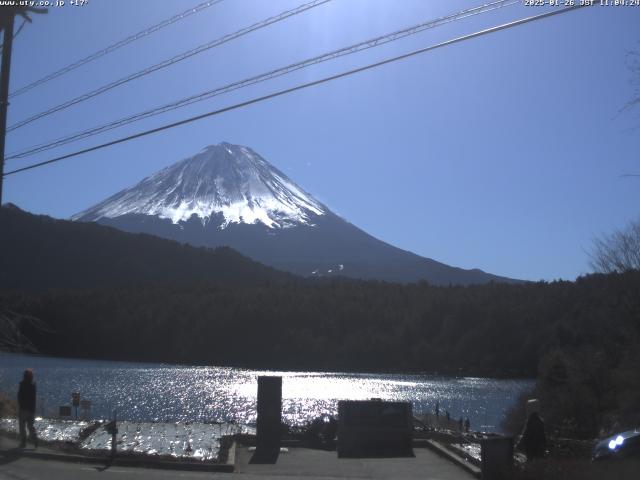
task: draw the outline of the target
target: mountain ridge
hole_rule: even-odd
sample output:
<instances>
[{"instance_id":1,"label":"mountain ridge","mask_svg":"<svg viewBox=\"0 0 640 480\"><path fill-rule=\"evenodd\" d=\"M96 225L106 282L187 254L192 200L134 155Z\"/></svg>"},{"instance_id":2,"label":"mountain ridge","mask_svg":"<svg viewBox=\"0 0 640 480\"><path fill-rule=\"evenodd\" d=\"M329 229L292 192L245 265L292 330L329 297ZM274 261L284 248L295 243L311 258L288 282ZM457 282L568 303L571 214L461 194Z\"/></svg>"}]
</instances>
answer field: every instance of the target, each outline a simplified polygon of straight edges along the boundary
<instances>
[{"instance_id":1,"label":"mountain ridge","mask_svg":"<svg viewBox=\"0 0 640 480\"><path fill-rule=\"evenodd\" d=\"M155 173L136 184L73 216L74 221L93 221L134 233L147 233L193 245L210 247L229 246L261 263L302 276L341 276L397 282L415 282L424 280L439 285L519 281L484 272L479 269L464 269L451 266L401 249L375 238L334 213L266 160L248 147L224 142L204 148L197 154L177 162Z\"/></svg>"}]
</instances>

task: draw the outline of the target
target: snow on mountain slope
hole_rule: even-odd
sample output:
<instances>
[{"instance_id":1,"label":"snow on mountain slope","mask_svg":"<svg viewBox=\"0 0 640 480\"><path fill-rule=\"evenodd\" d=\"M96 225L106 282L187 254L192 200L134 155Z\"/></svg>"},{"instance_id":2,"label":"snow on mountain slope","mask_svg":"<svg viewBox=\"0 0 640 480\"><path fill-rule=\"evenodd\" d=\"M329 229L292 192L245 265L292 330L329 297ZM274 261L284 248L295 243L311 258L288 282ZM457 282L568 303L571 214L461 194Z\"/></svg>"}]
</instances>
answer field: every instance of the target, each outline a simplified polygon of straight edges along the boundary
<instances>
[{"instance_id":1,"label":"snow on mountain slope","mask_svg":"<svg viewBox=\"0 0 640 480\"><path fill-rule=\"evenodd\" d=\"M298 225L313 225L313 215L324 215L327 211L324 206L250 148L224 142L219 144L206 147L199 153L166 168L144 179L137 184L116 194L95 206L73 216L72 220L96 221L106 218L114 218L129 214L143 214L171 220L174 224L188 220L195 214L205 225L213 215L221 214L224 220L219 226L221 230L232 224L252 224L261 223L272 229L286 228Z\"/></svg>"},{"instance_id":2,"label":"snow on mountain slope","mask_svg":"<svg viewBox=\"0 0 640 480\"><path fill-rule=\"evenodd\" d=\"M412 282L423 280L440 285L485 283L491 281L513 281L474 269L468 270L454 267L399 249L372 236L335 214L248 147L223 143L207 147L197 154L160 171L71 218L78 221L96 222L134 233L145 233L192 245L213 248L227 245L248 257L275 268L305 276L342 276L398 282Z\"/></svg>"}]
</instances>

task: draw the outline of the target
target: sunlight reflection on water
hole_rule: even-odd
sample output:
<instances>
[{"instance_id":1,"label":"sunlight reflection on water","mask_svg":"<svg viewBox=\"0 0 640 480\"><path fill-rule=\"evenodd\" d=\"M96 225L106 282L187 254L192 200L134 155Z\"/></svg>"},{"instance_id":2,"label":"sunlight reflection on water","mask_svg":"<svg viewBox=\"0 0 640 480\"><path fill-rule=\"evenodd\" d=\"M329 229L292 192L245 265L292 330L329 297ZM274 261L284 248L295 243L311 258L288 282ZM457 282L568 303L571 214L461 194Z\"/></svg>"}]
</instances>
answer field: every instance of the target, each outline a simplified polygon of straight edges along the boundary
<instances>
[{"instance_id":1,"label":"sunlight reflection on water","mask_svg":"<svg viewBox=\"0 0 640 480\"><path fill-rule=\"evenodd\" d=\"M532 380L501 380L482 378L458 378L421 375L316 373L306 372L270 372L222 367L198 367L37 357L18 355L1 355L0 360L0 390L10 393L15 390L25 367L33 367L38 388L38 415L54 415L59 405L69 404L71 391L79 391L83 399L92 400L91 417L109 419L116 408L120 419L163 422L232 422L254 424L258 375L281 375L283 379L283 416L288 423L302 424L324 413L336 414L339 399L357 400L373 398L412 401L415 413L432 412L438 400L442 414L448 409L452 418L469 417L473 428L491 431L497 429L505 413L522 391L532 386Z\"/></svg>"}]
</instances>

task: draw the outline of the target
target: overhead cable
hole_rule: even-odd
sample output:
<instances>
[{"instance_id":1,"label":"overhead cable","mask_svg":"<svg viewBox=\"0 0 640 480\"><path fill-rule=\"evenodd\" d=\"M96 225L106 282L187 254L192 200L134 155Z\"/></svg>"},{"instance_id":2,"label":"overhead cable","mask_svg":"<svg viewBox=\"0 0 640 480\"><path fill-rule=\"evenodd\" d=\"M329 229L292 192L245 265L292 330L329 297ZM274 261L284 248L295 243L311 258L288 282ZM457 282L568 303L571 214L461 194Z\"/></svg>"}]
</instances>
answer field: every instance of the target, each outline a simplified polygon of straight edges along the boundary
<instances>
[{"instance_id":1,"label":"overhead cable","mask_svg":"<svg viewBox=\"0 0 640 480\"><path fill-rule=\"evenodd\" d=\"M225 0L208 0L173 16L159 23L119 41L62 68L16 90L9 95L10 98L20 95L28 91L74 70L79 67L108 54L124 46L158 31L183 19L200 12Z\"/></svg>"},{"instance_id":2,"label":"overhead cable","mask_svg":"<svg viewBox=\"0 0 640 480\"><path fill-rule=\"evenodd\" d=\"M410 52L389 58L357 68L285 89L266 95L258 97L199 115L114 140L67 154L51 159L13 170L5 173L4 177L37 168L88 153L126 142L210 117L214 116L291 93L362 72L450 45L536 21L590 6L590 4L584 4L562 8L517 20L482 30Z\"/></svg>"},{"instance_id":3,"label":"overhead cable","mask_svg":"<svg viewBox=\"0 0 640 480\"><path fill-rule=\"evenodd\" d=\"M7 159L24 158L54 148L77 141L138 121L239 89L282 76L307 67L382 45L436 27L472 16L489 12L504 7L520 3L520 0L502 0L467 9L432 20L427 21L387 34L369 39L347 47L332 51L257 75L178 100L167 104L94 127L44 143L29 147L9 155Z\"/></svg>"},{"instance_id":4,"label":"overhead cable","mask_svg":"<svg viewBox=\"0 0 640 480\"><path fill-rule=\"evenodd\" d=\"M198 54L260 29L261 29L295 15L329 2L330 0L314 0L290 10L281 13L230 34L224 36L195 48L187 51L144 69L116 80L94 90L69 100L42 112L36 114L12 125L7 128L7 133L40 119L90 99L124 84L145 76L167 67Z\"/></svg>"}]
</instances>

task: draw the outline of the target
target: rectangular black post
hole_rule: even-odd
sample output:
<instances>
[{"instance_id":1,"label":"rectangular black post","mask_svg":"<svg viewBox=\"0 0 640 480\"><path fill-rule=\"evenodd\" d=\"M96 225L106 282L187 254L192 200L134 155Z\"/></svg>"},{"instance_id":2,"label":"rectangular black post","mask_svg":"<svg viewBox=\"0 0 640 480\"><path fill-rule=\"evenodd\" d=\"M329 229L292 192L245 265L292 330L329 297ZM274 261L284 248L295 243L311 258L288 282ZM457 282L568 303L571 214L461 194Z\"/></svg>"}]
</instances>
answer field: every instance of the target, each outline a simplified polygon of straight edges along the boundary
<instances>
[{"instance_id":1,"label":"rectangular black post","mask_svg":"<svg viewBox=\"0 0 640 480\"><path fill-rule=\"evenodd\" d=\"M260 376L258 380L257 409L257 440L256 451L250 463L275 463L280 452L281 424L282 396L282 377L266 376Z\"/></svg>"},{"instance_id":2,"label":"rectangular black post","mask_svg":"<svg viewBox=\"0 0 640 480\"><path fill-rule=\"evenodd\" d=\"M75 408L75 419L78 420L78 407L80 403L80 393L78 392L73 392L72 395L72 404Z\"/></svg>"},{"instance_id":3,"label":"rectangular black post","mask_svg":"<svg viewBox=\"0 0 640 480\"><path fill-rule=\"evenodd\" d=\"M508 480L512 478L513 472L513 455L514 449L512 437L495 437L481 440L481 461L482 479L491 480Z\"/></svg>"},{"instance_id":4,"label":"rectangular black post","mask_svg":"<svg viewBox=\"0 0 640 480\"><path fill-rule=\"evenodd\" d=\"M114 413L114 419L110 422L105 425L105 429L107 433L111 435L112 439L111 444L111 460L115 459L117 452L117 435L118 431L117 424L117 409Z\"/></svg>"}]
</instances>

